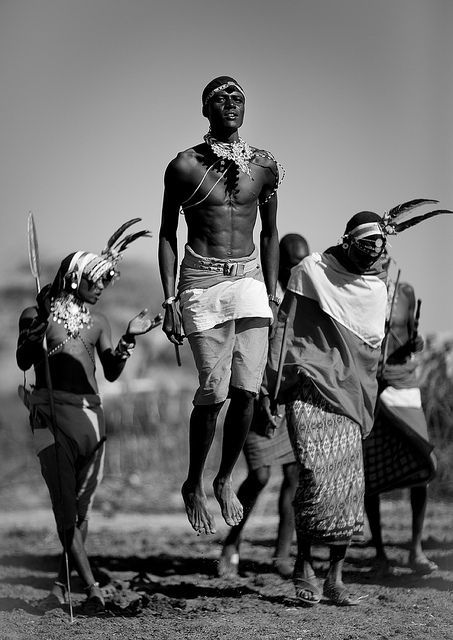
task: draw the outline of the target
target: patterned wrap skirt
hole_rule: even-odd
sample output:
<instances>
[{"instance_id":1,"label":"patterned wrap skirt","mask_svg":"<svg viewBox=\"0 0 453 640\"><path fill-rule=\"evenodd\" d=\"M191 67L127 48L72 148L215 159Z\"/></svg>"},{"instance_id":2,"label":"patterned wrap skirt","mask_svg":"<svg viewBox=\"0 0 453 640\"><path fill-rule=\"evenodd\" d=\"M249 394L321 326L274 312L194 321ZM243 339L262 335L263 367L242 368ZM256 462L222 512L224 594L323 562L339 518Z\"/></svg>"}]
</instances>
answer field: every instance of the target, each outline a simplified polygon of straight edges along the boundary
<instances>
[{"instance_id":1,"label":"patterned wrap skirt","mask_svg":"<svg viewBox=\"0 0 453 640\"><path fill-rule=\"evenodd\" d=\"M298 535L305 539L326 544L348 544L353 537L361 537L363 533L363 521L364 477L361 429L358 424L347 417L333 412L329 404L308 379L303 379L296 393L296 398L287 403L286 410L288 429L295 456L299 467L299 482L294 501L296 528Z\"/></svg>"}]
</instances>

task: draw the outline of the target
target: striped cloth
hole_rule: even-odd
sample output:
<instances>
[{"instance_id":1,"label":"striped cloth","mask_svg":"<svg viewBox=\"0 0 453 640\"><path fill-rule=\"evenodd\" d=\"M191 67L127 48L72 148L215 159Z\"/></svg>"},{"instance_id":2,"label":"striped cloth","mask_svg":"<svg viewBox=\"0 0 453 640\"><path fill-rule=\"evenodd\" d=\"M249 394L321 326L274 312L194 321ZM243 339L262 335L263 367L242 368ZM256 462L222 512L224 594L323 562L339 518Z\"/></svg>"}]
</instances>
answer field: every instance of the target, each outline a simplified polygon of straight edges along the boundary
<instances>
[{"instance_id":1,"label":"striped cloth","mask_svg":"<svg viewBox=\"0 0 453 640\"><path fill-rule=\"evenodd\" d=\"M257 432L252 425L243 448L244 453L249 469L254 470L264 466L281 465L295 463L295 458L287 429L286 416L283 414L278 423L278 427L275 430L273 437L267 437Z\"/></svg>"},{"instance_id":2,"label":"striped cloth","mask_svg":"<svg viewBox=\"0 0 453 640\"><path fill-rule=\"evenodd\" d=\"M393 490L427 483L434 477L436 470L436 459L433 453L433 446L429 443L426 422L421 403L420 390L414 387L399 389L389 385L381 393L378 402L375 423L370 435L364 442L365 479L367 496Z\"/></svg>"}]
</instances>

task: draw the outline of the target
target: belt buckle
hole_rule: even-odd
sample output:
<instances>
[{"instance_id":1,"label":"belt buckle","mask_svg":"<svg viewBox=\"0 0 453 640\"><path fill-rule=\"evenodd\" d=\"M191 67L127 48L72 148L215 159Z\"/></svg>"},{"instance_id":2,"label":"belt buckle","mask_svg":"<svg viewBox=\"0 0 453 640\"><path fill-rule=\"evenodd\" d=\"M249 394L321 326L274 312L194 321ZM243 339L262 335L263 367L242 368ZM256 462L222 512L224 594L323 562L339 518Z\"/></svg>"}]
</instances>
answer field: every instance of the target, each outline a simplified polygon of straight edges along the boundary
<instances>
[{"instance_id":1,"label":"belt buckle","mask_svg":"<svg viewBox=\"0 0 453 640\"><path fill-rule=\"evenodd\" d=\"M242 263L224 263L223 267L223 271L224 275L233 277L238 276L243 276L245 272L245 265Z\"/></svg>"}]
</instances>

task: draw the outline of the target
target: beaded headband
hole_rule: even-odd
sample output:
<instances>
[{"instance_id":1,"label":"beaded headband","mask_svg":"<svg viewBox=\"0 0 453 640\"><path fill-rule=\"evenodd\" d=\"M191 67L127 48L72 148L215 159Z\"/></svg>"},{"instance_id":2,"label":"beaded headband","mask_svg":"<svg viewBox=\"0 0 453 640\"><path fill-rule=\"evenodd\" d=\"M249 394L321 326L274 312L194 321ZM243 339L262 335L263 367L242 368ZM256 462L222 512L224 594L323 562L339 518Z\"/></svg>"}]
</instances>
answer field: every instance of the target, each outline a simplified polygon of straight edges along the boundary
<instances>
[{"instance_id":1,"label":"beaded headband","mask_svg":"<svg viewBox=\"0 0 453 640\"><path fill-rule=\"evenodd\" d=\"M217 93L226 89L230 87L235 87L239 92L243 94L245 99L245 93L238 83L234 81L229 81L215 88L210 92L206 96L203 102L203 107L206 106L210 99Z\"/></svg>"},{"instance_id":2,"label":"beaded headband","mask_svg":"<svg viewBox=\"0 0 453 640\"><path fill-rule=\"evenodd\" d=\"M385 238L389 235L395 235L412 227L429 218L442 214L451 214L453 211L445 209L439 209L402 221L402 218L414 210L414 209L427 204L438 203L438 200L428 199L415 199L395 206L383 215L380 221L373 221L362 223L350 230L342 236L343 241L349 238L360 239L370 235L379 234Z\"/></svg>"},{"instance_id":3,"label":"beaded headband","mask_svg":"<svg viewBox=\"0 0 453 640\"><path fill-rule=\"evenodd\" d=\"M370 222L366 223L360 224L348 232L347 236L353 237L357 240L365 238L372 235L379 235L383 236L384 234L381 224L378 222Z\"/></svg>"}]
</instances>

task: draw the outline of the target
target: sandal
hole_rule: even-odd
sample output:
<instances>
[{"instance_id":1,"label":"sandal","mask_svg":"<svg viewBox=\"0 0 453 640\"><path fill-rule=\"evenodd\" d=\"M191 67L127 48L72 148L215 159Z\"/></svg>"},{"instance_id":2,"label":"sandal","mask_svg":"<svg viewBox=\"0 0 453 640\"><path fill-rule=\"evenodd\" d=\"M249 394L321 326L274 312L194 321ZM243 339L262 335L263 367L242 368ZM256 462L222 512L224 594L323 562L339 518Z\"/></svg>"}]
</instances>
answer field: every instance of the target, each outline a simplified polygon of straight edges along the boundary
<instances>
[{"instance_id":1,"label":"sandal","mask_svg":"<svg viewBox=\"0 0 453 640\"><path fill-rule=\"evenodd\" d=\"M315 576L309 578L295 577L294 582L296 593L296 597L303 606L310 607L316 606L321 601L322 595L318 582ZM312 594L312 598L307 598L304 593L308 592Z\"/></svg>"},{"instance_id":2,"label":"sandal","mask_svg":"<svg viewBox=\"0 0 453 640\"><path fill-rule=\"evenodd\" d=\"M360 604L364 599L368 598L368 593L360 596L355 596L348 591L347 587L343 584L330 584L325 581L323 589L323 595L327 598L334 604L338 606L355 606Z\"/></svg>"}]
</instances>

